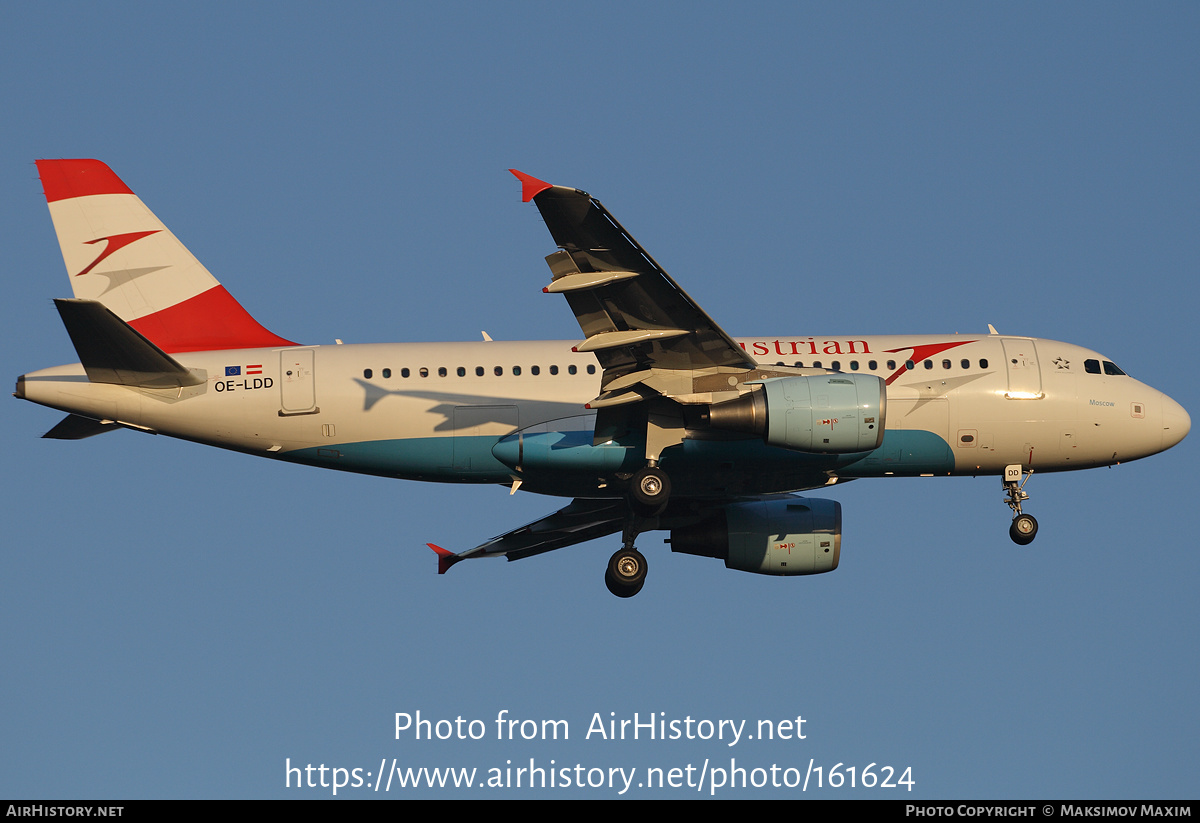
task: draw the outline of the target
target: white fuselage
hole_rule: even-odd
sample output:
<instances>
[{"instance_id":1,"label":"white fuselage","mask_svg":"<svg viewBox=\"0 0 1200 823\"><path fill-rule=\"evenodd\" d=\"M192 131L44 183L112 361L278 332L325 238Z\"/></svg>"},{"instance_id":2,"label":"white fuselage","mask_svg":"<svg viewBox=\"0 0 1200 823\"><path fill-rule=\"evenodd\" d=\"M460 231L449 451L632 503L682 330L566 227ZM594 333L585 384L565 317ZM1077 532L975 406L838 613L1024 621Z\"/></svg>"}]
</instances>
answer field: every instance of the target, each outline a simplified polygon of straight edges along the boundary
<instances>
[{"instance_id":1,"label":"white fuselage","mask_svg":"<svg viewBox=\"0 0 1200 823\"><path fill-rule=\"evenodd\" d=\"M175 355L181 364L205 378L198 386L162 390L90 382L78 363L25 374L17 393L31 401L87 417L239 451L344 470L396 477L453 482L510 482L514 471L490 453L500 438L533 427L590 435L595 416L584 407L599 392L600 370L592 354L574 353L569 341L339 345L196 352ZM887 382L886 435L880 449L854 455L808 455L770 447L756 440L688 436L662 459L682 461L688 469L737 475L736 488L747 493L809 489L831 478L897 475L996 474L1012 463L1040 471L1067 470L1114 464L1158 453L1182 439L1191 424L1186 412L1166 395L1124 374L1097 352L1050 340L1010 336L944 336L798 337L741 338L736 341L763 366L797 366L876 375ZM559 476L533 490L567 495L606 494L606 479L588 467L569 483ZM729 483L712 484L727 494Z\"/></svg>"}]
</instances>

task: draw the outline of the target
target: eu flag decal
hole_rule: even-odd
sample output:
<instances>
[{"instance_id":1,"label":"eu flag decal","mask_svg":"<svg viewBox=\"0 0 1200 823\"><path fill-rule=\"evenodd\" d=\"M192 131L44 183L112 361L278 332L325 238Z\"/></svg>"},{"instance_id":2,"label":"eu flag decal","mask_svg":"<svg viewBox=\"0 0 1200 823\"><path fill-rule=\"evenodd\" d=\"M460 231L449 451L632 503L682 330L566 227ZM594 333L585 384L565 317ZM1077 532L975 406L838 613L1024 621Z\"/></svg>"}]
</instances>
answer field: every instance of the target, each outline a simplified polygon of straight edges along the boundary
<instances>
[{"instance_id":1,"label":"eu flag decal","mask_svg":"<svg viewBox=\"0 0 1200 823\"><path fill-rule=\"evenodd\" d=\"M225 366L225 376L239 376L241 373L241 366Z\"/></svg>"}]
</instances>

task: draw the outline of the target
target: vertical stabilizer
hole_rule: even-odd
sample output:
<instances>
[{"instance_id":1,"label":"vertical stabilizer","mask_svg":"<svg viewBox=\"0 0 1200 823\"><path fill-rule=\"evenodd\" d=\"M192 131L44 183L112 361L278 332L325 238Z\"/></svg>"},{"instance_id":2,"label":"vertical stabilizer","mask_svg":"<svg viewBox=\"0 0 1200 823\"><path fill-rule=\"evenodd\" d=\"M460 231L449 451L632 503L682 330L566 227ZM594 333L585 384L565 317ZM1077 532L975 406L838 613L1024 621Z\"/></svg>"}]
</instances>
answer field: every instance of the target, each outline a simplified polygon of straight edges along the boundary
<instances>
[{"instance_id":1,"label":"vertical stabilizer","mask_svg":"<svg viewBox=\"0 0 1200 823\"><path fill-rule=\"evenodd\" d=\"M265 329L245 310L107 165L95 159L37 160L37 166L75 297L98 301L165 352L177 352L295 345Z\"/></svg>"}]
</instances>

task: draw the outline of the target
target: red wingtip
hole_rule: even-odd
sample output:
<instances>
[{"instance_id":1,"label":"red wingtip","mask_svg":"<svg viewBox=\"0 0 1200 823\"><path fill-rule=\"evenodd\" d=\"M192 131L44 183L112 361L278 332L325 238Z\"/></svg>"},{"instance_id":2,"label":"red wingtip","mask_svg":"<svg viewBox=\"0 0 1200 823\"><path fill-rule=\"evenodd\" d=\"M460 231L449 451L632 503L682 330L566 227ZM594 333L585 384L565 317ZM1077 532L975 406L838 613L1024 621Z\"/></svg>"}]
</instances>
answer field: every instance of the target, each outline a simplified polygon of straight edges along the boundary
<instances>
[{"instance_id":1,"label":"red wingtip","mask_svg":"<svg viewBox=\"0 0 1200 823\"><path fill-rule=\"evenodd\" d=\"M438 555L438 575L443 574L456 562L458 558L453 552L431 543L426 545Z\"/></svg>"},{"instance_id":2,"label":"red wingtip","mask_svg":"<svg viewBox=\"0 0 1200 823\"><path fill-rule=\"evenodd\" d=\"M552 184L543 181L515 169L508 170L522 182L522 196L523 202L529 202L538 194L547 189L552 188Z\"/></svg>"}]
</instances>

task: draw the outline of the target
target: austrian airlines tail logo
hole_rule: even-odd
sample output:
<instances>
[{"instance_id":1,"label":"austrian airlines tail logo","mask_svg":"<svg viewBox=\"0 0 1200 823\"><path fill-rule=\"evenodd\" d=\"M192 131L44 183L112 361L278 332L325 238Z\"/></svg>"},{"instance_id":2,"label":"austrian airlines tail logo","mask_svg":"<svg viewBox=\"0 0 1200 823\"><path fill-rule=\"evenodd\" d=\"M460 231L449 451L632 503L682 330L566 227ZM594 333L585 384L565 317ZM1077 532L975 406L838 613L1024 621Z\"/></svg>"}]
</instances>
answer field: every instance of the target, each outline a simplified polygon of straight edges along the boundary
<instances>
[{"instance_id":1,"label":"austrian airlines tail logo","mask_svg":"<svg viewBox=\"0 0 1200 823\"><path fill-rule=\"evenodd\" d=\"M86 241L87 244L92 245L102 242L106 242L106 246L92 263L74 276L81 276L88 273L109 256L124 247L129 245L138 240L156 233L161 230L133 232L98 238L91 241Z\"/></svg>"}]
</instances>

